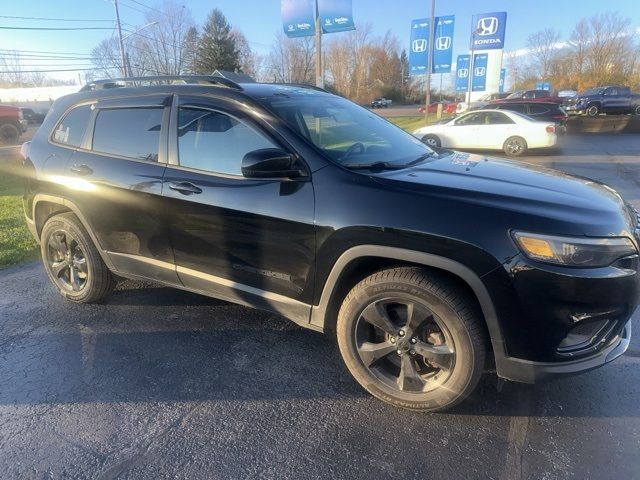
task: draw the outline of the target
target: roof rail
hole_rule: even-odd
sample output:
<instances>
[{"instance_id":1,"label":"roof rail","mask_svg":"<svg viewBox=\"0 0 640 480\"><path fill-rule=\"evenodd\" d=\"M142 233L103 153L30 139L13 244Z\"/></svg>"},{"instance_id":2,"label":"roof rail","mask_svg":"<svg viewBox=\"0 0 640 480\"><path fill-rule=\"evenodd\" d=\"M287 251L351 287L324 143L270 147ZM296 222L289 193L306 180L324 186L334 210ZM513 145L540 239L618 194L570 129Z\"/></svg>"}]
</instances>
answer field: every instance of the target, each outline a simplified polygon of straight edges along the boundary
<instances>
[{"instance_id":1,"label":"roof rail","mask_svg":"<svg viewBox=\"0 0 640 480\"><path fill-rule=\"evenodd\" d=\"M320 91L328 93L325 89L317 86L303 83L279 83L276 85L283 85L295 87L304 88Z\"/></svg>"},{"instance_id":2,"label":"roof rail","mask_svg":"<svg viewBox=\"0 0 640 480\"><path fill-rule=\"evenodd\" d=\"M82 87L80 91L88 91L129 86L141 86L141 84L158 84L183 82L189 84L203 84L223 86L238 90L243 90L239 84L221 76L203 75L163 75L158 76L126 77L96 80L89 83Z\"/></svg>"}]
</instances>

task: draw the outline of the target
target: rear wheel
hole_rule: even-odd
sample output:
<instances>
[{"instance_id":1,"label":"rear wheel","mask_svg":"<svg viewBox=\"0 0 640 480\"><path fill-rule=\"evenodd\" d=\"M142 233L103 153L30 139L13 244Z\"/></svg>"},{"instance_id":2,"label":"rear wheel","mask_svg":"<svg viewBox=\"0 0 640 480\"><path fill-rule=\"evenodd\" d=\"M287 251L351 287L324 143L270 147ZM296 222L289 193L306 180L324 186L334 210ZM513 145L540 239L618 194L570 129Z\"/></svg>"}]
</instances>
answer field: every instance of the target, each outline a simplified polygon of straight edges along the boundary
<instances>
[{"instance_id":1,"label":"rear wheel","mask_svg":"<svg viewBox=\"0 0 640 480\"><path fill-rule=\"evenodd\" d=\"M634 110L634 114L637 116L640 116L640 105L637 105Z\"/></svg>"},{"instance_id":2,"label":"rear wheel","mask_svg":"<svg viewBox=\"0 0 640 480\"><path fill-rule=\"evenodd\" d=\"M41 237L41 254L45 269L50 279L64 297L72 301L82 303L92 303L100 301L110 294L116 284L115 278L104 263L87 232L76 216L70 213L66 213L49 218L43 227Z\"/></svg>"},{"instance_id":3,"label":"rear wheel","mask_svg":"<svg viewBox=\"0 0 640 480\"><path fill-rule=\"evenodd\" d=\"M507 155L512 156L518 156L524 153L527 149L527 144L525 140L521 137L511 137L506 140L503 146L503 150Z\"/></svg>"},{"instance_id":4,"label":"rear wheel","mask_svg":"<svg viewBox=\"0 0 640 480\"><path fill-rule=\"evenodd\" d=\"M7 123L0 125L0 144L7 145L17 144L20 136L20 132L18 128L14 125L10 123Z\"/></svg>"},{"instance_id":5,"label":"rear wheel","mask_svg":"<svg viewBox=\"0 0 640 480\"><path fill-rule=\"evenodd\" d=\"M597 117L600 113L600 109L599 105L595 104L593 104L588 106L586 110L586 114L590 117Z\"/></svg>"},{"instance_id":6,"label":"rear wheel","mask_svg":"<svg viewBox=\"0 0 640 480\"><path fill-rule=\"evenodd\" d=\"M434 411L449 408L465 399L477 385L484 366L486 346L485 332L472 301L447 278L416 268L397 268L382 271L368 277L355 286L345 299L339 312L337 327L337 339L341 353L347 367L360 385L376 397L393 405L415 410Z\"/></svg>"},{"instance_id":7,"label":"rear wheel","mask_svg":"<svg viewBox=\"0 0 640 480\"><path fill-rule=\"evenodd\" d=\"M431 134L429 134L422 137L422 142L432 148L437 149L441 148L441 141L438 136Z\"/></svg>"}]
</instances>

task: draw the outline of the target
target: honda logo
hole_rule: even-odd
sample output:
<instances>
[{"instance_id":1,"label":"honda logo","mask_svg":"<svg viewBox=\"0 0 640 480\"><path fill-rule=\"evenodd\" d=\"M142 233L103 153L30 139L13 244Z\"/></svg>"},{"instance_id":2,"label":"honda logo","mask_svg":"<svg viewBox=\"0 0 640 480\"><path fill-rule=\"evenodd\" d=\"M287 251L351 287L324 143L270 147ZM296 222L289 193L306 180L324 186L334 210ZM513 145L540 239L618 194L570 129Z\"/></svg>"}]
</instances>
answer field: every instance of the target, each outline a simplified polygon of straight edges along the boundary
<instances>
[{"instance_id":1,"label":"honda logo","mask_svg":"<svg viewBox=\"0 0 640 480\"><path fill-rule=\"evenodd\" d=\"M436 38L435 46L437 50L448 50L451 46L452 39L448 36L442 36L444 37L440 37Z\"/></svg>"},{"instance_id":2,"label":"honda logo","mask_svg":"<svg viewBox=\"0 0 640 480\"><path fill-rule=\"evenodd\" d=\"M469 73L467 68L460 68L462 69L458 69L458 77L461 78L467 78Z\"/></svg>"},{"instance_id":3,"label":"honda logo","mask_svg":"<svg viewBox=\"0 0 640 480\"><path fill-rule=\"evenodd\" d=\"M474 75L477 77L481 77L485 76L486 72L486 68L484 67L476 67L474 70Z\"/></svg>"},{"instance_id":4,"label":"honda logo","mask_svg":"<svg viewBox=\"0 0 640 480\"><path fill-rule=\"evenodd\" d=\"M494 17L485 17L479 19L477 26L478 30L478 35L483 36L495 35L498 30L499 23L498 18Z\"/></svg>"},{"instance_id":5,"label":"honda logo","mask_svg":"<svg viewBox=\"0 0 640 480\"><path fill-rule=\"evenodd\" d=\"M412 51L416 53L420 53L426 51L427 49L427 40L425 39L417 39L412 41Z\"/></svg>"}]
</instances>

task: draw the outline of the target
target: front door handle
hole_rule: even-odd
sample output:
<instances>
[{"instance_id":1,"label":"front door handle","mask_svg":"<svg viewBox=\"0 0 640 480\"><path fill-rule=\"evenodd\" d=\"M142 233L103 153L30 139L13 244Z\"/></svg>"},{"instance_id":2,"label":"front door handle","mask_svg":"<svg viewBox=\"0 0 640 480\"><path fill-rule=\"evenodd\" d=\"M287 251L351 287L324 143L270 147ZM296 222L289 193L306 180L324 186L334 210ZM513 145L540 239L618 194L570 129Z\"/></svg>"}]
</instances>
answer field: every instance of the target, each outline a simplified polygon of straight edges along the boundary
<instances>
[{"instance_id":1,"label":"front door handle","mask_svg":"<svg viewBox=\"0 0 640 480\"><path fill-rule=\"evenodd\" d=\"M198 194L202 193L202 189L193 184L189 182L169 182L169 188L180 193L185 195Z\"/></svg>"},{"instance_id":2,"label":"front door handle","mask_svg":"<svg viewBox=\"0 0 640 480\"><path fill-rule=\"evenodd\" d=\"M93 171L88 165L84 164L74 164L70 169L70 171L79 175L89 175L93 173Z\"/></svg>"}]
</instances>

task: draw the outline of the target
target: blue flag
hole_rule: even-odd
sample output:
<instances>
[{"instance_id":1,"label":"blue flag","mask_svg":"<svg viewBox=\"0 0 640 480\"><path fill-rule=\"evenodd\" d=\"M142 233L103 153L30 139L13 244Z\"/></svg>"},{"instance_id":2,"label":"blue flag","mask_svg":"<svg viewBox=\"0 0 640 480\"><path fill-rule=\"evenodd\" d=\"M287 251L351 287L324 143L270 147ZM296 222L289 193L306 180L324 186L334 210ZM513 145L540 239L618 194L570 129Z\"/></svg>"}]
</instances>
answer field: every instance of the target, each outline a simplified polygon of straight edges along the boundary
<instances>
[{"instance_id":1,"label":"blue flag","mask_svg":"<svg viewBox=\"0 0 640 480\"><path fill-rule=\"evenodd\" d=\"M291 38L315 35L315 0L281 0L281 13L284 31L287 36Z\"/></svg>"},{"instance_id":2,"label":"blue flag","mask_svg":"<svg viewBox=\"0 0 640 480\"><path fill-rule=\"evenodd\" d=\"M352 10L352 0L318 0L318 7L320 18L320 23L323 33L331 33L347 31L355 29Z\"/></svg>"},{"instance_id":3,"label":"blue flag","mask_svg":"<svg viewBox=\"0 0 640 480\"><path fill-rule=\"evenodd\" d=\"M473 68L472 87L472 91L485 91L486 87L487 70L488 60L488 54L481 53L474 55Z\"/></svg>"},{"instance_id":4,"label":"blue flag","mask_svg":"<svg viewBox=\"0 0 640 480\"><path fill-rule=\"evenodd\" d=\"M436 24L434 34L433 63L433 73L450 73L452 68L454 30L455 16L443 16L435 18Z\"/></svg>"},{"instance_id":5,"label":"blue flag","mask_svg":"<svg viewBox=\"0 0 640 480\"><path fill-rule=\"evenodd\" d=\"M462 92L467 91L468 87L469 75L469 67L470 55L467 54L463 55L458 55L456 65L456 92Z\"/></svg>"}]
</instances>

